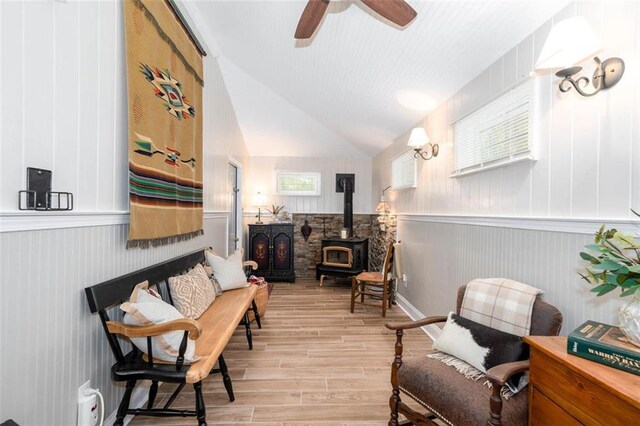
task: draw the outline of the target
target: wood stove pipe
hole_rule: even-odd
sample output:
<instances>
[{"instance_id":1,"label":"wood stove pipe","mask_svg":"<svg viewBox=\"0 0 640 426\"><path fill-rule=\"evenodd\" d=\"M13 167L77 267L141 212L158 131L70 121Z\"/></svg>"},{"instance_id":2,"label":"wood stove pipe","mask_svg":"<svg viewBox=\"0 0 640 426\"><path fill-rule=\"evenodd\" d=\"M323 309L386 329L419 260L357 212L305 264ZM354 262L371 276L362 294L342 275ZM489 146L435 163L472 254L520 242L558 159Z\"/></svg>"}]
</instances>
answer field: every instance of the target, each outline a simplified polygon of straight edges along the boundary
<instances>
[{"instance_id":1,"label":"wood stove pipe","mask_svg":"<svg viewBox=\"0 0 640 426\"><path fill-rule=\"evenodd\" d=\"M349 178L343 178L342 183L344 190L344 226L347 230L347 233L349 238L353 237L353 188L354 184L353 179Z\"/></svg>"}]
</instances>

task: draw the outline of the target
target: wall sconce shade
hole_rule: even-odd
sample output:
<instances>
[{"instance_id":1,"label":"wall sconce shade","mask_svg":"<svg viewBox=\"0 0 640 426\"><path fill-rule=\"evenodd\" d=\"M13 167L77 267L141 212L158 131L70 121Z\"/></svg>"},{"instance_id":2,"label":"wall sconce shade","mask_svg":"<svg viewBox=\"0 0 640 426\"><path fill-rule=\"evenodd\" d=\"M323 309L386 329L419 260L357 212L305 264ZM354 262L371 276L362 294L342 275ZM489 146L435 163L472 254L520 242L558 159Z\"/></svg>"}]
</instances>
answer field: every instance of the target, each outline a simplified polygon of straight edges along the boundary
<instances>
[{"instance_id":1,"label":"wall sconce shade","mask_svg":"<svg viewBox=\"0 0 640 426\"><path fill-rule=\"evenodd\" d=\"M611 58L601 61L598 57L594 57L596 68L591 81L595 90L589 93L584 90L589 85L589 77L573 77L583 70L581 66L573 66L602 49L602 43L600 39L594 32L585 17L579 16L561 21L554 25L544 45L535 67L535 72L558 70L555 75L563 80L559 84L560 91L564 93L574 88L581 95L586 97L594 95L600 91L614 86L621 79L625 69L624 61L619 58Z\"/></svg>"},{"instance_id":2,"label":"wall sconce shade","mask_svg":"<svg viewBox=\"0 0 640 426\"><path fill-rule=\"evenodd\" d=\"M439 149L438 144L431 144L425 129L421 127L412 129L409 139L408 144L415 151L414 158L422 157L424 160L428 160L438 155Z\"/></svg>"},{"instance_id":3,"label":"wall sconce shade","mask_svg":"<svg viewBox=\"0 0 640 426\"><path fill-rule=\"evenodd\" d=\"M554 25L544 44L535 66L536 71L563 69L574 65L590 57L602 49L602 42L594 32L585 18L581 16L575 17L563 20Z\"/></svg>"}]
</instances>

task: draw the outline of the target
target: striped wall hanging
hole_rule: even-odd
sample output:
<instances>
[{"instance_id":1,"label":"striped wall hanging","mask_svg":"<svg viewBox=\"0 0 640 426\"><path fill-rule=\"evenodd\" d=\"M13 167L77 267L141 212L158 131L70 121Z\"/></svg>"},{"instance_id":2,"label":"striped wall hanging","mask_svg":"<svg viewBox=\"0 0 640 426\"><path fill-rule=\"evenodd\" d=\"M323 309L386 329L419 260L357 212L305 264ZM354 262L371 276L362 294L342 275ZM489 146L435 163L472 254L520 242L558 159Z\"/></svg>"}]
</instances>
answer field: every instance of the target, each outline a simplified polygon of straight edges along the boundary
<instances>
[{"instance_id":1,"label":"striped wall hanging","mask_svg":"<svg viewBox=\"0 0 640 426\"><path fill-rule=\"evenodd\" d=\"M203 234L202 133L202 119L203 65L202 56L167 0L125 0L125 23L128 96L128 140L130 223L127 247L146 247L167 244L191 238Z\"/></svg>"}]
</instances>

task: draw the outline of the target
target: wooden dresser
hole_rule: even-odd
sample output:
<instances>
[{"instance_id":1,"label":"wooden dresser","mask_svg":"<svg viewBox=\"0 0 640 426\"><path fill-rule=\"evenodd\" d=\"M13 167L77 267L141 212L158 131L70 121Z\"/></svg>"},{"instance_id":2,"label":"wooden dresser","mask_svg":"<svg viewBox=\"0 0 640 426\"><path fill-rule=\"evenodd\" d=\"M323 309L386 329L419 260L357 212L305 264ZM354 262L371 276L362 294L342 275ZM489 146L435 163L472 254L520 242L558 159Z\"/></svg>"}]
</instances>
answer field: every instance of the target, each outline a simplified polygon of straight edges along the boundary
<instances>
[{"instance_id":1,"label":"wooden dresser","mask_svg":"<svg viewBox=\"0 0 640 426\"><path fill-rule=\"evenodd\" d=\"M567 353L567 337L526 336L524 340L531 346L530 384L529 389L529 425L535 425L640 425L640 376L614 369Z\"/></svg>"}]
</instances>

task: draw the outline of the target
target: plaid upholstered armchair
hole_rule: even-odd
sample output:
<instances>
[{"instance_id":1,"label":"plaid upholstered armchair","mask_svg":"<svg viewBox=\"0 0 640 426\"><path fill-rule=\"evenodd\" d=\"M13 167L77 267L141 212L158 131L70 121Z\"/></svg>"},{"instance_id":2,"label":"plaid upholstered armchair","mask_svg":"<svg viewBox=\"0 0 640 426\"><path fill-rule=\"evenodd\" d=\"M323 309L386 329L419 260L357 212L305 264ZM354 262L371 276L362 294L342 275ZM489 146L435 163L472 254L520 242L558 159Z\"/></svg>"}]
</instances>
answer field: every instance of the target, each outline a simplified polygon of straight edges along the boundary
<instances>
[{"instance_id":1,"label":"plaid upholstered armchair","mask_svg":"<svg viewBox=\"0 0 640 426\"><path fill-rule=\"evenodd\" d=\"M454 368L428 356L403 359L402 335L404 330L447 321L447 317L428 317L418 321L402 323L387 322L386 327L396 331L395 359L392 365L391 383L393 388L390 400L391 415L389 425L400 425L399 414L403 415L413 424L437 424L432 421L437 418L451 425L526 425L528 414L527 389L510 396L507 400L503 396L503 386L515 375L528 370L529 364L528 359L494 366L486 371L486 379L478 380L470 380ZM536 297L531 313L529 335L558 335L562 324L562 316L557 308ZM421 413L412 409L401 400L405 397L410 397L426 409L427 413ZM460 314L467 285L458 288L456 313ZM486 380L490 381L492 386L486 386Z\"/></svg>"}]
</instances>

